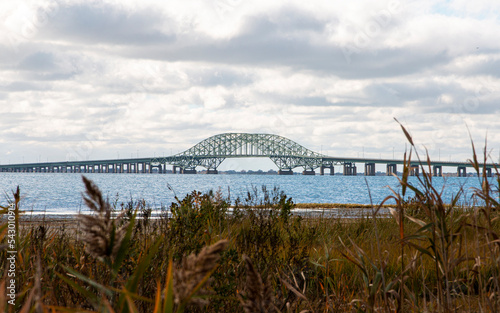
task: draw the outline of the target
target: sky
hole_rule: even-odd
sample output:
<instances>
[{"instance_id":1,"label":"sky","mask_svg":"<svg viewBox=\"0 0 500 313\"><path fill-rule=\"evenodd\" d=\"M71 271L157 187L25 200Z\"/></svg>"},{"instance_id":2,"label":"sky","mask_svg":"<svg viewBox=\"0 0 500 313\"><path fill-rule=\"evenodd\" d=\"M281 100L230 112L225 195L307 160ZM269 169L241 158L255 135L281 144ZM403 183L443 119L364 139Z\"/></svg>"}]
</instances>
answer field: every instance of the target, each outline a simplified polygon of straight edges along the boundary
<instances>
[{"instance_id":1,"label":"sky","mask_svg":"<svg viewBox=\"0 0 500 313\"><path fill-rule=\"evenodd\" d=\"M418 148L433 159L462 161L472 157L469 133L480 151L488 141L488 152L496 162L500 157L500 2L495 0L417 1L248 1L236 0L102 1L45 0L41 1L1 1L0 9L0 164L161 156L182 152L207 137L227 132L268 133L284 136L312 150L337 157L402 158L407 141L395 117L409 130ZM273 168L270 161L232 161L223 162L222 169Z\"/></svg>"}]
</instances>

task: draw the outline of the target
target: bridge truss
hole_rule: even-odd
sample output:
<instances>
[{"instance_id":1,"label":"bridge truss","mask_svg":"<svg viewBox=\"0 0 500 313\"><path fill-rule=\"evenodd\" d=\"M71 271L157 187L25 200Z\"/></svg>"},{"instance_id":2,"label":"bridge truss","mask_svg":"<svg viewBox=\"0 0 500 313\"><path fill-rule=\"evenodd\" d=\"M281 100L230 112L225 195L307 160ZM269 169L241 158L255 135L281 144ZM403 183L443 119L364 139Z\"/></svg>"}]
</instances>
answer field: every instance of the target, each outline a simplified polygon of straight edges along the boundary
<instances>
[{"instance_id":1,"label":"bridge truss","mask_svg":"<svg viewBox=\"0 0 500 313\"><path fill-rule=\"evenodd\" d=\"M339 162L322 160L328 156L314 152L291 140L281 136L270 134L230 133L225 133L210 137L202 141L185 151L163 160L157 160L161 163L163 162L171 164L185 170L193 170L198 166L204 167L208 170L216 170L221 163L227 158L268 157L275 163L279 170L291 170L298 167L302 167L306 170L313 170L321 166L330 166Z\"/></svg>"},{"instance_id":2,"label":"bridge truss","mask_svg":"<svg viewBox=\"0 0 500 313\"><path fill-rule=\"evenodd\" d=\"M270 134L233 133L224 133L207 138L185 151L168 157L117 159L36 163L0 165L0 172L42 172L87 173L124 173L126 168L126 173L153 173L153 168L157 168L159 173L166 173L167 164L173 165L173 173L178 167L184 174L196 173L196 167L203 167L207 169L207 173L217 173L217 169L226 158L268 157L277 165L280 174L293 174L292 170L298 167L304 168L303 174L313 175L318 167L322 176L325 168L330 170L330 175L334 175L334 165L343 165L343 175L356 175L356 163L365 163L365 175L375 176L375 164L387 164L387 176L397 172L396 164L404 164L405 160L331 157L310 150L291 140L281 136ZM473 165L469 162L459 162L433 161L428 165L432 165L435 176L442 176L442 166L456 166L458 176L466 176L466 168ZM498 168L499 164L489 163L481 164L490 177L494 168ZM410 164L413 172L418 176L418 167L420 163L418 160L412 160Z\"/></svg>"}]
</instances>

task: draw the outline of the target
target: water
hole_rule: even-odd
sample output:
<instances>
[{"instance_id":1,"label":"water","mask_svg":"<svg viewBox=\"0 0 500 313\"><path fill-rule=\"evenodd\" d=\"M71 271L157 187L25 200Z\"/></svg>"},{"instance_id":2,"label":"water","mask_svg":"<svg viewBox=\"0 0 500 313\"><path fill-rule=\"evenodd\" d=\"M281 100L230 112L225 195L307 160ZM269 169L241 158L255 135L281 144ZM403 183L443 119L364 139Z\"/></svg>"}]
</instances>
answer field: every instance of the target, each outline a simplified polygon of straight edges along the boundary
<instances>
[{"instance_id":1,"label":"water","mask_svg":"<svg viewBox=\"0 0 500 313\"><path fill-rule=\"evenodd\" d=\"M105 196L109 197L111 202L118 198L118 202L126 202L131 199L138 200L143 199L154 207L167 206L174 201L175 194L180 198L194 190L205 191L221 189L225 196L230 192L232 200L239 196L243 198L252 187L266 186L270 189L277 186L293 199L294 203L345 203L370 204L368 185L374 203L379 203L386 197L392 194L389 187L397 192L401 190L396 177L378 176L367 177L361 176L309 176L297 175L289 176L267 175L205 175L113 174L85 174L97 184ZM19 184L22 196L22 209L36 214L63 215L71 215L84 210L81 193L85 190L80 174L40 173L0 173L0 190L12 198L12 192ZM462 178L454 177L444 178L434 177L434 184L439 190L445 185L443 197L447 203L457 193L462 185L466 193L462 200L468 200L472 194L471 188L480 186L477 177ZM417 185L417 177L410 177L410 181ZM6 204L5 196L0 203Z\"/></svg>"}]
</instances>

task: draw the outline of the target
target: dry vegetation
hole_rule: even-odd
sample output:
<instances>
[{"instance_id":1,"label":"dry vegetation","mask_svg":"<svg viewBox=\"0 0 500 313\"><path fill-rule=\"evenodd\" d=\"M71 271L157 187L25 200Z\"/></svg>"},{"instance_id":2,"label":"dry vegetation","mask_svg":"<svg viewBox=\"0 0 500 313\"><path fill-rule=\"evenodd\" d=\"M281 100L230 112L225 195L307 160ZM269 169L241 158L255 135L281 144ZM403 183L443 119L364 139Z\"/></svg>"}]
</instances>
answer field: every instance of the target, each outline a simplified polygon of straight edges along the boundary
<instances>
[{"instance_id":1,"label":"dry vegetation","mask_svg":"<svg viewBox=\"0 0 500 313\"><path fill-rule=\"evenodd\" d=\"M16 302L14 306L7 303L7 254L5 245L0 246L0 265L4 272L0 285L0 312L353 312L500 312L500 222L498 218L498 180L493 182L480 167L475 152L471 161L478 173L481 188L476 190L468 206L459 205L460 193L448 204L443 203L440 191L434 189L427 160L422 161L419 185L408 183L410 152L405 157L404 175L400 177L401 193L394 192L382 204L371 206L371 214L348 224L337 218L304 219L292 214L293 201L276 189L249 192L246 198L233 201L224 198L218 193L192 193L172 204L158 220L150 219L151 209L144 201L126 203L117 209L104 200L97 186L85 178L85 202L95 215L81 217L76 231L45 223L17 229ZM395 218L378 218L378 211L387 200L397 204L391 210ZM6 223L0 227L0 243L7 241ZM19 189L11 201L19 216ZM411 145L412 139L403 127Z\"/></svg>"}]
</instances>

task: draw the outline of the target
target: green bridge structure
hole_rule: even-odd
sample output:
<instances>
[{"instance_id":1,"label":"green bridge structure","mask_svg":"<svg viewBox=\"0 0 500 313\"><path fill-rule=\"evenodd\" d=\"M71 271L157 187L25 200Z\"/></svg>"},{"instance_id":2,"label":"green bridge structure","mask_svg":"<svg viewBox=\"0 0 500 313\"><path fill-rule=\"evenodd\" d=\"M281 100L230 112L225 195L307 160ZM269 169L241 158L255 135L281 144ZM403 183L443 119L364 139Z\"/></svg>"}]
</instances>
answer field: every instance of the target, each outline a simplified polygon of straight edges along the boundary
<instances>
[{"instance_id":1,"label":"green bridge structure","mask_svg":"<svg viewBox=\"0 0 500 313\"><path fill-rule=\"evenodd\" d=\"M291 140L281 136L272 134L224 133L207 138L185 151L168 157L137 158L35 163L0 165L0 172L75 173L167 173L167 165L172 166L172 173L191 174L197 174L196 167L204 167L207 174L218 174L218 167L225 159L234 158L269 158L277 165L279 175L292 175L295 168L303 168L303 175L315 175L318 168L320 175L325 175L325 168L330 175L334 175L334 165L343 165L343 175L352 176L357 175L357 164L364 164L364 176L375 176L375 164L386 164L386 175L397 174L397 166L404 164L404 160L364 158L333 157L315 152ZM442 176L442 167L456 167L458 176L463 177L467 176L467 168L473 166L468 162L455 162L431 161L433 176ZM412 161L410 175L419 176L419 161ZM487 163L481 165L485 170L488 176L492 176L492 170L499 164Z\"/></svg>"}]
</instances>

